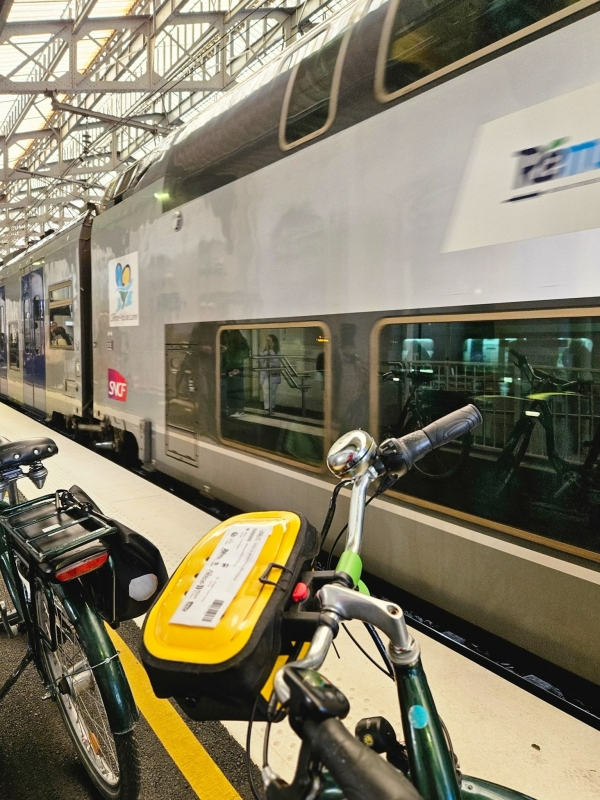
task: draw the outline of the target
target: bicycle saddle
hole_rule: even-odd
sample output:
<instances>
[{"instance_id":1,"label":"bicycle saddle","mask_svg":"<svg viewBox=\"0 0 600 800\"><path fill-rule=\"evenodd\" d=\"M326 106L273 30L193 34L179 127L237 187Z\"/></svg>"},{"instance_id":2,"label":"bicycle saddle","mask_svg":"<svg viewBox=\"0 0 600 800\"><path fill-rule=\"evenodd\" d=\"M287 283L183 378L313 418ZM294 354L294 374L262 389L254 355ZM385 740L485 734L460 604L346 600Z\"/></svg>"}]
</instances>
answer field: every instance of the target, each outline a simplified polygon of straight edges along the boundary
<instances>
[{"instance_id":1,"label":"bicycle saddle","mask_svg":"<svg viewBox=\"0 0 600 800\"><path fill-rule=\"evenodd\" d=\"M19 466L27 466L33 464L51 456L58 452L58 448L55 442L51 439L47 437L39 437L13 442L3 439L0 442L0 472L10 467Z\"/></svg>"}]
</instances>

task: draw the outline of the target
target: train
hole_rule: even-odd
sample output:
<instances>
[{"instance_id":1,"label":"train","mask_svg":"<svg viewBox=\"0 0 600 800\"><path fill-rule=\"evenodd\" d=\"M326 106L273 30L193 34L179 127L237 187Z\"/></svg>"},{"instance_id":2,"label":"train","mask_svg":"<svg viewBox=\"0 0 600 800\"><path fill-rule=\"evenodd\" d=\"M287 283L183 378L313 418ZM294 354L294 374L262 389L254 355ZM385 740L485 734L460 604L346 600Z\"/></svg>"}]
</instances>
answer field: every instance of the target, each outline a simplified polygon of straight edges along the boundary
<instances>
[{"instance_id":1,"label":"train","mask_svg":"<svg viewBox=\"0 0 600 800\"><path fill-rule=\"evenodd\" d=\"M369 504L363 553L366 570L586 679L600 682L600 504L596 462L583 466L598 433L600 369L600 111L600 3L583 0L438 0L357 0L302 35L273 60L166 137L149 156L126 168L109 186L101 206L11 258L0 269L0 395L117 450L134 452L142 462L241 509L289 508L320 524L334 483L324 464L328 447L344 431L362 427L381 440L470 401L479 404L485 423L468 442L451 447ZM340 493L341 518L349 498Z\"/></svg>"}]
</instances>

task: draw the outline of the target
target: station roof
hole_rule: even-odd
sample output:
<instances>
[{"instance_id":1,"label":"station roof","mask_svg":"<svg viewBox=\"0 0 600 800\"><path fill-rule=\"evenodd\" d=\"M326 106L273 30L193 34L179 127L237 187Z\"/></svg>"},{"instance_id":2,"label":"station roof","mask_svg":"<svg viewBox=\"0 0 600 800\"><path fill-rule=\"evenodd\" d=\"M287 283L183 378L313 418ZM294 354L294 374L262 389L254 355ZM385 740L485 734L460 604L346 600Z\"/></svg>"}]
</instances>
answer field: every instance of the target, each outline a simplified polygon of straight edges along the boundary
<instances>
[{"instance_id":1,"label":"station roof","mask_svg":"<svg viewBox=\"0 0 600 800\"><path fill-rule=\"evenodd\" d=\"M151 151L165 134L197 115L201 109L249 76L288 45L351 0L0 0L0 260L38 240L48 231L58 229L80 214L88 202L97 203L114 177L129 164Z\"/></svg>"}]
</instances>

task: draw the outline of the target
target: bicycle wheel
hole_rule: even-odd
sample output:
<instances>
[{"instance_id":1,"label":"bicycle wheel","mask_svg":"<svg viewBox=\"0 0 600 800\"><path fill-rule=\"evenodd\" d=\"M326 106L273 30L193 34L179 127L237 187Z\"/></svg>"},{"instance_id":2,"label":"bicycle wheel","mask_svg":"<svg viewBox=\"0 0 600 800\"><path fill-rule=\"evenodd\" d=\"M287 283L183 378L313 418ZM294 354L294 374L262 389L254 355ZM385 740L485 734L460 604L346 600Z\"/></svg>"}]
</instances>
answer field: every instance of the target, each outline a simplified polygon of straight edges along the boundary
<instances>
[{"instance_id":1,"label":"bicycle wheel","mask_svg":"<svg viewBox=\"0 0 600 800\"><path fill-rule=\"evenodd\" d=\"M85 768L96 787L106 800L138 800L140 784L140 769L137 743L134 731L118 735L112 729L100 688L76 629L70 620L54 587L47 585L46 590L51 592L55 609L57 648L53 653L48 641L40 637L39 643L47 676L56 688L56 699L65 724ZM50 638L50 605L44 592L41 588L36 593L38 623L42 631Z\"/></svg>"},{"instance_id":2,"label":"bicycle wheel","mask_svg":"<svg viewBox=\"0 0 600 800\"><path fill-rule=\"evenodd\" d=\"M472 440L470 434L466 434L460 440L451 442L443 447L435 449L414 464L414 469L429 479L434 480L441 480L449 478L458 472L468 457ZM405 426L402 435L413 432L424 427L434 421L434 417L428 418L423 417L419 418L411 416Z\"/></svg>"}]
</instances>

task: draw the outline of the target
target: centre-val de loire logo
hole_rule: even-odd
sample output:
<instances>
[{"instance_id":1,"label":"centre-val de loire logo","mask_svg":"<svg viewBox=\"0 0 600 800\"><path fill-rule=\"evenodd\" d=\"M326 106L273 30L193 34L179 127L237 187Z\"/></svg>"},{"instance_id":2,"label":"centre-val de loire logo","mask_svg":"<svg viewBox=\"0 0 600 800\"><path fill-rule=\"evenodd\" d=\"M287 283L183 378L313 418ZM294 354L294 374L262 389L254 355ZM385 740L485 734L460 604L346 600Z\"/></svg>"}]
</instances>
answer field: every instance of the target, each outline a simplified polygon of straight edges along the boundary
<instances>
[{"instance_id":1,"label":"centre-val de loire logo","mask_svg":"<svg viewBox=\"0 0 600 800\"><path fill-rule=\"evenodd\" d=\"M128 387L127 380L116 370L112 369L108 369L108 395L109 399L125 402L127 399L127 393Z\"/></svg>"},{"instance_id":2,"label":"centre-val de loire logo","mask_svg":"<svg viewBox=\"0 0 600 800\"><path fill-rule=\"evenodd\" d=\"M592 177L559 185L547 185L551 182L559 179L572 177L600 169L600 139L594 139L567 146L569 136L554 140L546 145L525 148L513 154L517 159L516 173L513 190L520 192L503 202L511 202L528 199L553 192L557 192L600 181L600 177ZM523 192L524 188L533 190Z\"/></svg>"},{"instance_id":3,"label":"centre-val de loire logo","mask_svg":"<svg viewBox=\"0 0 600 800\"><path fill-rule=\"evenodd\" d=\"M115 268L115 278L118 295L117 307L116 310L118 312L132 305L133 300L132 279L132 270L129 264L123 266L119 261Z\"/></svg>"}]
</instances>

